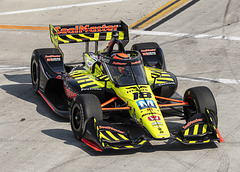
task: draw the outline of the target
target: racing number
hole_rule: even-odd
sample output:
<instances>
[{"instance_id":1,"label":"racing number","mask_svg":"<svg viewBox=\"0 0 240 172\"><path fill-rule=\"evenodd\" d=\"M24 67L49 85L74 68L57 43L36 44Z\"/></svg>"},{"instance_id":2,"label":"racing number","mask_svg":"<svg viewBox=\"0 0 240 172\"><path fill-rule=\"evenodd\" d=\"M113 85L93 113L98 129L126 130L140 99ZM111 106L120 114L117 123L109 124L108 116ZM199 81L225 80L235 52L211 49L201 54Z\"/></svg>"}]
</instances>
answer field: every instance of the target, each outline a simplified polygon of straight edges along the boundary
<instances>
[{"instance_id":1,"label":"racing number","mask_svg":"<svg viewBox=\"0 0 240 172\"><path fill-rule=\"evenodd\" d=\"M151 93L149 92L140 92L142 93L135 92L137 93L133 93L134 99L135 100L141 98L151 98Z\"/></svg>"}]
</instances>

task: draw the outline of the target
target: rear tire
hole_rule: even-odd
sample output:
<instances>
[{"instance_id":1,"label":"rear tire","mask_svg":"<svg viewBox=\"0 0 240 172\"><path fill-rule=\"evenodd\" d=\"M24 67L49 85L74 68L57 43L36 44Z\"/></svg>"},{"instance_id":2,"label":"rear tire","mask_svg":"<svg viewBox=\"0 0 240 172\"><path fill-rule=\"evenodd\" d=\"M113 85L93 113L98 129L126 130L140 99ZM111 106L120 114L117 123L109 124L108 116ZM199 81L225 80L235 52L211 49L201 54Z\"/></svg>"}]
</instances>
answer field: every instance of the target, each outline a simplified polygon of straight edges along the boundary
<instances>
[{"instance_id":1,"label":"rear tire","mask_svg":"<svg viewBox=\"0 0 240 172\"><path fill-rule=\"evenodd\" d=\"M210 89L206 87L202 86L201 87L197 87L191 88L186 91L184 95L184 101L187 102L188 102L189 106L186 106L182 109L184 109L184 115L186 119L187 122L189 118L195 114L200 113L205 113L206 109L208 109L214 112L214 116L216 123L216 127L218 124L217 109L216 102L212 93Z\"/></svg>"},{"instance_id":2,"label":"rear tire","mask_svg":"<svg viewBox=\"0 0 240 172\"><path fill-rule=\"evenodd\" d=\"M85 125L87 120L92 117L96 118L98 120L103 120L102 110L101 105L99 100L96 95L90 94L82 94L78 96L77 96L75 100L73 101L70 113L70 121L72 130L75 137L79 140L81 140L85 131Z\"/></svg>"},{"instance_id":3,"label":"rear tire","mask_svg":"<svg viewBox=\"0 0 240 172\"><path fill-rule=\"evenodd\" d=\"M31 64L31 75L32 85L35 92L36 93L38 94L39 85L40 81L40 74L39 61L39 57L38 53L39 54L37 50L34 50L33 55L32 53Z\"/></svg>"},{"instance_id":4,"label":"rear tire","mask_svg":"<svg viewBox=\"0 0 240 172\"><path fill-rule=\"evenodd\" d=\"M35 49L32 54L31 63L31 76L32 84L34 91L38 94L39 87L40 81L40 58L45 58L45 55L51 54L52 55L57 55L61 54L59 50L55 48L44 48L42 49Z\"/></svg>"}]
</instances>

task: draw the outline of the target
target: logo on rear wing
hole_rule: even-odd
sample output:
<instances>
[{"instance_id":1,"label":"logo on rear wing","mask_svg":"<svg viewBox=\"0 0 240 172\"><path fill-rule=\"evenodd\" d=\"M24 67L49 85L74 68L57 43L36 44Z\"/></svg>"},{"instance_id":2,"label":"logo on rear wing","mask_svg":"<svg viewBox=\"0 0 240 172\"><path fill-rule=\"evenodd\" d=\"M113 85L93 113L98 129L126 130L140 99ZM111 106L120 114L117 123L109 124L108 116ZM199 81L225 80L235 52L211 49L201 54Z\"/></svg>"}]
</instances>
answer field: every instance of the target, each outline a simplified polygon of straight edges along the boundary
<instances>
[{"instance_id":1,"label":"logo on rear wing","mask_svg":"<svg viewBox=\"0 0 240 172\"><path fill-rule=\"evenodd\" d=\"M119 35L118 39L120 40L124 40L124 43L127 44L129 39L128 27L124 22L120 21L118 22L112 22L84 24L64 25L49 25L50 35L51 40L55 48L57 48L62 52L59 47L59 44L74 43L82 42L99 41L108 41L112 39L114 31L115 33L116 31Z\"/></svg>"},{"instance_id":2,"label":"logo on rear wing","mask_svg":"<svg viewBox=\"0 0 240 172\"><path fill-rule=\"evenodd\" d=\"M104 25L106 24L98 26L82 25L78 25L70 27L63 27L59 26L55 27L55 28L57 32L57 34L74 34L89 33L106 32L110 32L117 31L117 30L119 26L120 25Z\"/></svg>"}]
</instances>

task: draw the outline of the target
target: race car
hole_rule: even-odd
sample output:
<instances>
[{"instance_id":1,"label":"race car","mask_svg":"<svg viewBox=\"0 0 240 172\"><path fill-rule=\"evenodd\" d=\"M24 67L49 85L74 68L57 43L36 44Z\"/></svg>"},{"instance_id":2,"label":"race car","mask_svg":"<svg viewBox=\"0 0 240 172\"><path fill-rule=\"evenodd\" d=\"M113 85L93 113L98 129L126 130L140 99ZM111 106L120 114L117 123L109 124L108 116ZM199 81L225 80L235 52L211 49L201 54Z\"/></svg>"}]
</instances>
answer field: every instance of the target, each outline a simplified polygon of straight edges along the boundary
<instances>
[{"instance_id":1,"label":"race car","mask_svg":"<svg viewBox=\"0 0 240 172\"><path fill-rule=\"evenodd\" d=\"M70 120L72 130L75 137L97 151L102 151L109 148L114 149L126 149L137 148L152 140L165 140L172 139L184 144L202 144L214 141L222 142L223 140L219 133L217 128L218 124L217 109L216 103L213 95L209 88L202 86L188 89L183 96L177 99L175 97L178 84L176 76L167 70L163 52L157 43L153 42L140 43L132 45L131 50L125 50L125 47L129 41L129 33L128 26L122 21L117 22L67 25L49 25L50 35L54 48L37 49L33 51L31 62L31 75L33 88L36 93L41 95L48 105L55 113ZM85 51L83 55L84 62L80 58L78 63L64 64L64 54L60 48L59 44L78 43L85 42ZM164 109L176 110L186 121L177 132L170 131L164 118ZM108 41L107 47L102 50L98 50L98 41ZM90 50L89 42L95 42L95 50Z\"/></svg>"}]
</instances>

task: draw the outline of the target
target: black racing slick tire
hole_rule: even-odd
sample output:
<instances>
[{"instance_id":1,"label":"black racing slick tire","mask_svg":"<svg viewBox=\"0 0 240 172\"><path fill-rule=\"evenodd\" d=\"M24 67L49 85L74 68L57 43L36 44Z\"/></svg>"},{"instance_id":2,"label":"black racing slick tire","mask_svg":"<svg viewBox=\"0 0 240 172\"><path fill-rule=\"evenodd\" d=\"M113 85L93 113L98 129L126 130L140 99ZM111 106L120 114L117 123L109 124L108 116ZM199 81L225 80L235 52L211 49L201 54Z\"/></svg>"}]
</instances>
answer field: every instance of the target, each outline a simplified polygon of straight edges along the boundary
<instances>
[{"instance_id":1,"label":"black racing slick tire","mask_svg":"<svg viewBox=\"0 0 240 172\"><path fill-rule=\"evenodd\" d=\"M210 89L204 86L199 86L201 87L196 87L188 89L185 93L184 96L184 101L187 102L188 102L188 106L184 106L183 111L184 109L184 115L187 122L189 118L195 114L200 113L206 113L206 109L208 109L212 111L213 112L216 124L216 126L218 125L217 108L216 102L212 93Z\"/></svg>"},{"instance_id":2,"label":"black racing slick tire","mask_svg":"<svg viewBox=\"0 0 240 172\"><path fill-rule=\"evenodd\" d=\"M70 121L72 130L75 137L79 140L81 140L84 134L85 130L85 125L88 119L92 117L94 117L98 120L103 120L102 110L101 105L99 100L96 95L90 94L82 94L78 96L77 96L75 100L73 101L70 113Z\"/></svg>"},{"instance_id":3,"label":"black racing slick tire","mask_svg":"<svg viewBox=\"0 0 240 172\"><path fill-rule=\"evenodd\" d=\"M59 50L55 48L45 48L41 49L35 49L32 54L31 63L31 67L30 65L31 71L31 75L32 85L35 92L38 93L40 81L40 58L45 58L44 56L49 54L54 55L56 54L57 55L61 54Z\"/></svg>"},{"instance_id":4,"label":"black racing slick tire","mask_svg":"<svg viewBox=\"0 0 240 172\"><path fill-rule=\"evenodd\" d=\"M32 53L31 64L31 74L32 86L36 94L37 93L38 93L39 86L40 80L40 73L39 58L39 54L37 50L34 50L33 55Z\"/></svg>"}]
</instances>

